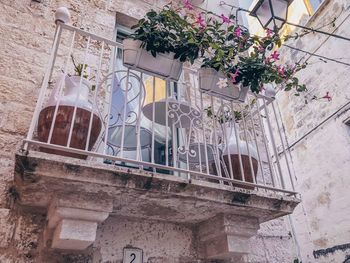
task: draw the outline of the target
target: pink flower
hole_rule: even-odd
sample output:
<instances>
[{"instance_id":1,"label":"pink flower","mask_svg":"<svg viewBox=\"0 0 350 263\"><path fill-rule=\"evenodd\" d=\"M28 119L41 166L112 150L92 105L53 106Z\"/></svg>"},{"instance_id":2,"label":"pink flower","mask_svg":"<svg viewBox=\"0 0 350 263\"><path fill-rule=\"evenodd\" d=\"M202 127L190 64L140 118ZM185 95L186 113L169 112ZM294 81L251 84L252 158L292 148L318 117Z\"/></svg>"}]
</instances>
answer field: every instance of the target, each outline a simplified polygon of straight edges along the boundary
<instances>
[{"instance_id":1,"label":"pink flower","mask_svg":"<svg viewBox=\"0 0 350 263\"><path fill-rule=\"evenodd\" d=\"M237 68L234 74L230 73L231 82L234 84L237 82L236 79L239 75L239 69Z\"/></svg>"},{"instance_id":2,"label":"pink flower","mask_svg":"<svg viewBox=\"0 0 350 263\"><path fill-rule=\"evenodd\" d=\"M324 99L327 99L328 101L332 101L332 96L330 96L328 91L327 91L325 96L321 97Z\"/></svg>"},{"instance_id":3,"label":"pink flower","mask_svg":"<svg viewBox=\"0 0 350 263\"><path fill-rule=\"evenodd\" d=\"M184 0L184 4L185 8L187 8L189 10L193 10L193 6L192 5L189 1L190 0Z\"/></svg>"},{"instance_id":4,"label":"pink flower","mask_svg":"<svg viewBox=\"0 0 350 263\"><path fill-rule=\"evenodd\" d=\"M205 21L203 17L202 18L202 14L199 14L195 23L196 23L202 28L206 27Z\"/></svg>"},{"instance_id":5,"label":"pink flower","mask_svg":"<svg viewBox=\"0 0 350 263\"><path fill-rule=\"evenodd\" d=\"M222 20L223 23L226 23L228 24L232 21L230 19L223 14L220 15L222 16L220 16Z\"/></svg>"},{"instance_id":6,"label":"pink flower","mask_svg":"<svg viewBox=\"0 0 350 263\"><path fill-rule=\"evenodd\" d=\"M281 76L284 77L285 75L285 68L282 66L278 65L277 68L278 71Z\"/></svg>"},{"instance_id":7,"label":"pink flower","mask_svg":"<svg viewBox=\"0 0 350 263\"><path fill-rule=\"evenodd\" d=\"M235 36L239 38L240 36L241 38L241 32L242 34L241 29L242 28L238 27L235 29Z\"/></svg>"},{"instance_id":8,"label":"pink flower","mask_svg":"<svg viewBox=\"0 0 350 263\"><path fill-rule=\"evenodd\" d=\"M270 38L271 38L273 33L275 33L270 29L266 29L266 36Z\"/></svg>"},{"instance_id":9,"label":"pink flower","mask_svg":"<svg viewBox=\"0 0 350 263\"><path fill-rule=\"evenodd\" d=\"M276 61L280 59L279 58L280 54L276 51L274 51L270 56L270 58Z\"/></svg>"}]
</instances>

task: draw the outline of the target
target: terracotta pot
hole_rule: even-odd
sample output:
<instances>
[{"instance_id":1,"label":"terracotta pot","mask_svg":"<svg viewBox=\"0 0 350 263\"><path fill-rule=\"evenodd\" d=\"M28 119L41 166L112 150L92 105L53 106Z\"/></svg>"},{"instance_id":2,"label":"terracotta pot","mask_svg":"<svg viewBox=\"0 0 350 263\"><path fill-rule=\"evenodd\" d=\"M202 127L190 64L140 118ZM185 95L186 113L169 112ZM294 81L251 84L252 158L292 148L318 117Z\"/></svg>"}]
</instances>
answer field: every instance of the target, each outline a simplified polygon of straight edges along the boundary
<instances>
[{"instance_id":1,"label":"terracotta pot","mask_svg":"<svg viewBox=\"0 0 350 263\"><path fill-rule=\"evenodd\" d=\"M90 85L88 81L83 79L80 86L80 77L67 77L62 78L57 84L48 102L40 113L38 123L38 137L39 141L46 142L48 141L50 129L52 124L55 109L58 97L58 89L61 81L65 81L65 91L64 96L61 97L58 109L54 127L50 144L66 146L68 141L70 129L72 123L75 103L77 106L76 114L69 147L78 149L85 150L87 140L92 109L92 104L88 99ZM92 118L93 118L89 143L88 150L91 150L99 135L102 127L101 121L97 113L93 111ZM42 147L40 151L83 159L87 159L87 156L58 150L54 150Z\"/></svg>"},{"instance_id":2,"label":"terracotta pot","mask_svg":"<svg viewBox=\"0 0 350 263\"><path fill-rule=\"evenodd\" d=\"M250 183L254 183L254 177L256 180L256 176L258 169L258 161L254 158L252 157L253 170L254 174L252 174L252 169L251 171L250 165L249 156L245 155L241 155L244 174L245 181ZM231 163L233 174L234 179L238 180L243 181L243 179L242 174L240 169L239 156L237 155L230 155L231 159ZM229 171L229 164L230 164L228 155L224 155L223 158L227 168ZM249 186L245 186L237 184L233 184L233 186L239 187L247 189L254 189L254 187Z\"/></svg>"},{"instance_id":3,"label":"terracotta pot","mask_svg":"<svg viewBox=\"0 0 350 263\"><path fill-rule=\"evenodd\" d=\"M256 178L257 173L258 169L258 156L257 152L255 148L252 144L248 143L248 149L246 141L239 139L237 144L236 134L232 124L226 123L224 128L225 128L224 138L227 136L228 140L225 146L222 150L223 159L226 166L226 170L230 173L230 169L229 167L230 163L229 159L231 159L231 165L234 179L238 180L243 181L243 177L241 172L239 159L238 148L240 151L241 157L244 174L244 178L246 182L253 183ZM243 186L238 184L232 184L235 186L247 189L254 189L254 187L247 186ZM251 155L253 172L250 165L249 154ZM221 173L224 174L224 170L221 163ZM217 170L215 164L213 168L215 172L217 175ZM249 148L249 153L247 152Z\"/></svg>"},{"instance_id":4,"label":"terracotta pot","mask_svg":"<svg viewBox=\"0 0 350 263\"><path fill-rule=\"evenodd\" d=\"M123 42L124 49L123 56L123 65L129 68L133 69L166 79L173 81L178 81L180 77L182 70L182 63L178 59L174 59L174 53L158 53L156 57L153 57L151 53L140 47L141 41L129 39L125 39Z\"/></svg>"}]
</instances>

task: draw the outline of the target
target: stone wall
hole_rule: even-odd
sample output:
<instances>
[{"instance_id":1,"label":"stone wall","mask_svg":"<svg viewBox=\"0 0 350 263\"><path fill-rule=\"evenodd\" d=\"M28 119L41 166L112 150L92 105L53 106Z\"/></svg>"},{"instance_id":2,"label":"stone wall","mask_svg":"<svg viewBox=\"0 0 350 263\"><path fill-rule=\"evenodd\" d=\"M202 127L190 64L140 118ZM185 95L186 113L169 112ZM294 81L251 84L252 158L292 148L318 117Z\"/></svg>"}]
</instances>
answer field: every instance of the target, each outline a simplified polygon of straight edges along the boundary
<instances>
[{"instance_id":1,"label":"stone wall","mask_svg":"<svg viewBox=\"0 0 350 263\"><path fill-rule=\"evenodd\" d=\"M26 211L14 205L17 198L21 198L13 187L14 154L21 148L21 142L27 132L47 62L54 32L53 14L57 7L66 6L70 9L73 21L73 25L111 39L113 35L116 11L138 18L148 9L154 5L156 1L149 0L145 1L137 0L133 1L115 0L43 0L39 1L23 0L0 0L0 95L0 237L0 262L101 262L119 262L121 258L121 250L123 246L128 244L140 246L142 242L149 262L162 262L163 253L168 253L173 260L183 263L182 258L194 258L192 249L193 241L188 229L184 226L162 223L152 225L142 222L119 221L112 217L99 228L96 244L83 255L72 255L65 253L54 253L49 256L40 254L38 250L45 221L45 211ZM287 222L282 219L269 223L263 224L258 236L252 240L250 246L253 252L245 261L259 263L266 262L292 262L295 256L292 240ZM182 244L174 246L169 242L173 239L178 241ZM120 238L125 241L116 246L115 241ZM163 235L164 243L159 240L158 234Z\"/></svg>"},{"instance_id":2,"label":"stone wall","mask_svg":"<svg viewBox=\"0 0 350 263\"><path fill-rule=\"evenodd\" d=\"M302 195L302 204L297 208L292 217L294 221L303 262L347 262L350 254L350 215L349 211L350 203L350 195L347 187L350 182L350 128L343 121L350 116L349 66L330 61L324 62L318 58L309 56L295 50L285 49L286 59L297 61L303 57L303 61L309 61L309 67L298 74L300 78L308 87L308 92L300 98L293 95L280 94L278 98L279 106L283 116L285 128L287 132L295 174L297 189ZM286 42L291 46L324 56L336 59L342 62L349 63L349 54L350 42L320 34L311 33L295 41ZM335 27L328 25L321 30L348 37L350 36L349 1L343 0L334 1L325 1L323 6L306 25L316 28L329 23L333 18L337 18L335 22ZM328 92L332 97L332 102L321 98ZM313 96L318 96L319 100L312 100Z\"/></svg>"},{"instance_id":3,"label":"stone wall","mask_svg":"<svg viewBox=\"0 0 350 263\"><path fill-rule=\"evenodd\" d=\"M0 262L49 262L39 260L37 249L43 227L45 223L45 216L41 214L34 214L21 211L13 206L14 202L18 196L16 190L12 187L15 162L14 154L21 148L22 140L27 133L49 56L50 48L52 44L55 26L54 21L54 11L61 6L69 7L72 17L72 24L78 27L98 34L108 38L112 38L115 24L115 17L116 11L122 12L135 17L139 17L152 5L154 1L109 1L105 0L79 1L44 0L40 1L24 0L15 0L11 1L1 0L0 7L0 119ZM51 262L78 262L74 260L65 261L58 256Z\"/></svg>"}]
</instances>

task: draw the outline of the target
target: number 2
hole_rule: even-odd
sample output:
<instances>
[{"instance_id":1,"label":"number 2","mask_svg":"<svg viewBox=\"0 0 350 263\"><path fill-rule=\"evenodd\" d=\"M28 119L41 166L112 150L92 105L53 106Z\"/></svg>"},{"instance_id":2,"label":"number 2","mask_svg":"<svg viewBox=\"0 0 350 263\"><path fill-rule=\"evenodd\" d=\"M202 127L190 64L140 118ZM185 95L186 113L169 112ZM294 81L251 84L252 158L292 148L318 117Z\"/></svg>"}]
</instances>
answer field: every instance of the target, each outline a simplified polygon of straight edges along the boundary
<instances>
[{"instance_id":1,"label":"number 2","mask_svg":"<svg viewBox=\"0 0 350 263\"><path fill-rule=\"evenodd\" d=\"M129 262L132 263L133 263L136 258L136 254L135 253L131 253L131 255L129 256L133 257L131 261Z\"/></svg>"}]
</instances>

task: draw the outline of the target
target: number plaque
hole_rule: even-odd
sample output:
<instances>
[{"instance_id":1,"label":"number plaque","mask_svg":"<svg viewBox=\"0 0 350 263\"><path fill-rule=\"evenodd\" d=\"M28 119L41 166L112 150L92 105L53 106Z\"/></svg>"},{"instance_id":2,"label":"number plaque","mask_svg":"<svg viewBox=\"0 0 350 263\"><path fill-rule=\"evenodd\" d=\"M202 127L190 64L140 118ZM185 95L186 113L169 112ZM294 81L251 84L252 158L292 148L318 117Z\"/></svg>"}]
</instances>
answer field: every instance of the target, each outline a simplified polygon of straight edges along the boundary
<instances>
[{"instance_id":1,"label":"number plaque","mask_svg":"<svg viewBox=\"0 0 350 263\"><path fill-rule=\"evenodd\" d=\"M123 257L123 263L143 263L143 252L141 249L135 248L124 248Z\"/></svg>"}]
</instances>

